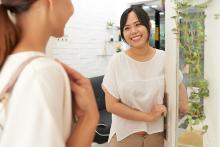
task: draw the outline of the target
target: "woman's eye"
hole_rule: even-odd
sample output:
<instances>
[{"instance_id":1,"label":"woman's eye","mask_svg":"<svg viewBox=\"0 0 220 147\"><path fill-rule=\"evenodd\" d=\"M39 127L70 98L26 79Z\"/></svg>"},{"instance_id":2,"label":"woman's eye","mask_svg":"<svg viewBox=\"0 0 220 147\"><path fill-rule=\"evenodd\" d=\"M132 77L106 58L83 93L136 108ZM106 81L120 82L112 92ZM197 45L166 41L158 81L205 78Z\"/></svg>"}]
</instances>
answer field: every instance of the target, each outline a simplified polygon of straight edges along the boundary
<instances>
[{"instance_id":1,"label":"woman's eye","mask_svg":"<svg viewBox=\"0 0 220 147\"><path fill-rule=\"evenodd\" d=\"M130 27L125 27L124 30L128 30L129 28Z\"/></svg>"}]
</instances>

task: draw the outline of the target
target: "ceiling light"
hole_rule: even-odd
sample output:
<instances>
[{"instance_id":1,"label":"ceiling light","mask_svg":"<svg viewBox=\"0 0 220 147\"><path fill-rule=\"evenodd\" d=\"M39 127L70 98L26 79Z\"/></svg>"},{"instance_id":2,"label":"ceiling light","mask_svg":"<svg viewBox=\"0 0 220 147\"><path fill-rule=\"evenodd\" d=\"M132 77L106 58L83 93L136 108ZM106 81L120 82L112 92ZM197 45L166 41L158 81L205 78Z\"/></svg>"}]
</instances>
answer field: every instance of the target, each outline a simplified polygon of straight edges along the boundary
<instances>
[{"instance_id":1,"label":"ceiling light","mask_svg":"<svg viewBox=\"0 0 220 147\"><path fill-rule=\"evenodd\" d=\"M155 5L150 6L153 8L157 8L159 6Z\"/></svg>"},{"instance_id":2,"label":"ceiling light","mask_svg":"<svg viewBox=\"0 0 220 147\"><path fill-rule=\"evenodd\" d=\"M150 8L150 6L144 5L141 7L145 10Z\"/></svg>"},{"instance_id":3,"label":"ceiling light","mask_svg":"<svg viewBox=\"0 0 220 147\"><path fill-rule=\"evenodd\" d=\"M164 15L164 12L161 12L158 14L163 15Z\"/></svg>"}]
</instances>

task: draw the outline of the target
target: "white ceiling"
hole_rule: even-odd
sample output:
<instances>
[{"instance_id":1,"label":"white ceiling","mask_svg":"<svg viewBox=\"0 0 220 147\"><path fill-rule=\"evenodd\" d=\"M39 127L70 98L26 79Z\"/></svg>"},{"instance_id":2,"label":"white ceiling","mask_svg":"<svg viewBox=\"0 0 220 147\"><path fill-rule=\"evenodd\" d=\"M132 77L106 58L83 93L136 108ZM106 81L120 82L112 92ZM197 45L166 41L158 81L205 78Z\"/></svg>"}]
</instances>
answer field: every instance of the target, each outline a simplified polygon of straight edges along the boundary
<instances>
[{"instance_id":1,"label":"white ceiling","mask_svg":"<svg viewBox=\"0 0 220 147\"><path fill-rule=\"evenodd\" d=\"M145 9L149 14L150 16L152 12L153 14L154 12L154 10L152 9L155 9L159 11L163 11L164 13L164 8L163 1L165 0L147 0L143 1L138 1L130 3L130 5L141 5L148 6L151 8ZM152 8L153 5L156 5L157 7L158 8Z\"/></svg>"},{"instance_id":2,"label":"white ceiling","mask_svg":"<svg viewBox=\"0 0 220 147\"><path fill-rule=\"evenodd\" d=\"M152 0L150 1L146 1L145 0L144 5L150 6L155 5L158 7L156 9L160 11L164 11L164 6L162 2L162 0Z\"/></svg>"}]
</instances>

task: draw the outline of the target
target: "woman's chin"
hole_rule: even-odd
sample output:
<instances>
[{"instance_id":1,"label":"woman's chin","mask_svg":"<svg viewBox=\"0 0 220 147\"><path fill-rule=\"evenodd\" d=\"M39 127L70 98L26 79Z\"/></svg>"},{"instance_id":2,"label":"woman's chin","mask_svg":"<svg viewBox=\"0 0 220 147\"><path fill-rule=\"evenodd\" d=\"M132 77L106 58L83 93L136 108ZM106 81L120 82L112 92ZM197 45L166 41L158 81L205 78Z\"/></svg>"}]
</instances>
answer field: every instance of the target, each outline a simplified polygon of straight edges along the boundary
<instances>
[{"instance_id":1,"label":"woman's chin","mask_svg":"<svg viewBox=\"0 0 220 147\"><path fill-rule=\"evenodd\" d=\"M140 43L136 43L132 44L132 47L136 48L140 48L145 47L146 44Z\"/></svg>"},{"instance_id":2,"label":"woman's chin","mask_svg":"<svg viewBox=\"0 0 220 147\"><path fill-rule=\"evenodd\" d=\"M64 36L64 31L63 30L61 31L58 32L58 31L51 35L54 37L59 38L60 38Z\"/></svg>"}]
</instances>

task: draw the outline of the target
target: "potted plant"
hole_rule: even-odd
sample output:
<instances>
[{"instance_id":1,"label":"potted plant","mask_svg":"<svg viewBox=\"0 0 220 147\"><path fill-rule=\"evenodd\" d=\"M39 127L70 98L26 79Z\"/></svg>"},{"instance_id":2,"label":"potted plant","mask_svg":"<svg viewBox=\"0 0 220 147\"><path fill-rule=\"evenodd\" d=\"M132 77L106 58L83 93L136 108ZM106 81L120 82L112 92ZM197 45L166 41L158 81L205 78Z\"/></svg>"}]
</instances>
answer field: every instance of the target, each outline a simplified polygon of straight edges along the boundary
<instances>
[{"instance_id":1,"label":"potted plant","mask_svg":"<svg viewBox=\"0 0 220 147\"><path fill-rule=\"evenodd\" d=\"M177 36L177 41L179 46L179 50L182 55L184 62L184 67L188 69L184 70L188 72L185 73L188 80L187 88L188 86L190 90L189 99L189 105L188 103L189 109L188 113L186 116L186 122L188 125L188 130L197 130L199 125L199 129L202 134L206 132L208 128L208 125L203 124L206 117L203 106L203 99L209 96L208 81L204 77L204 52L205 30L204 22L205 18L205 10L211 0L205 1L207 2L199 3L195 0L175 0L175 6L176 16L171 17L176 21L176 28L172 29Z\"/></svg>"},{"instance_id":2,"label":"potted plant","mask_svg":"<svg viewBox=\"0 0 220 147\"><path fill-rule=\"evenodd\" d=\"M108 29L112 29L114 25L114 23L110 21L107 21L107 25L106 28Z\"/></svg>"}]
</instances>

